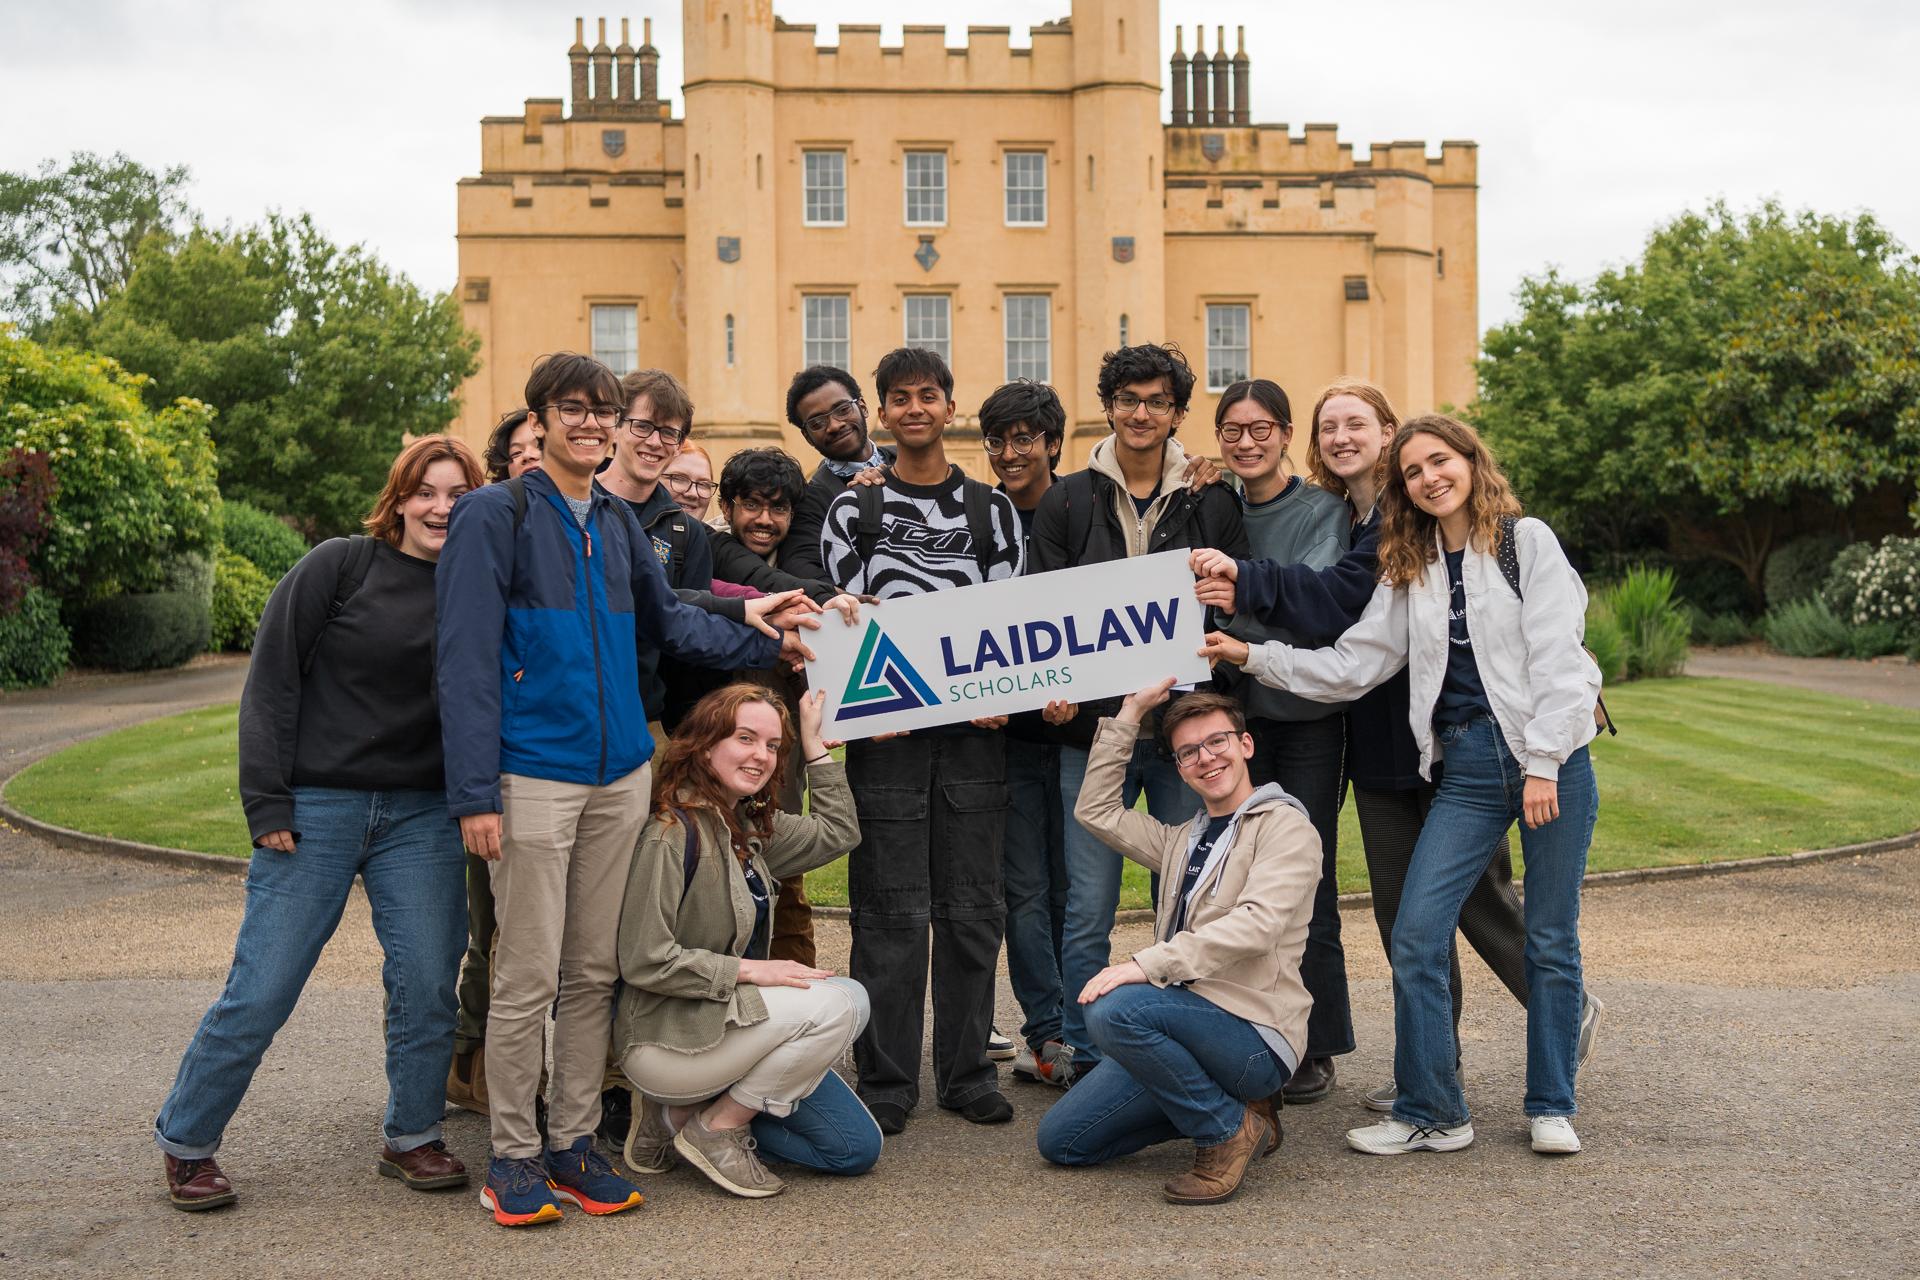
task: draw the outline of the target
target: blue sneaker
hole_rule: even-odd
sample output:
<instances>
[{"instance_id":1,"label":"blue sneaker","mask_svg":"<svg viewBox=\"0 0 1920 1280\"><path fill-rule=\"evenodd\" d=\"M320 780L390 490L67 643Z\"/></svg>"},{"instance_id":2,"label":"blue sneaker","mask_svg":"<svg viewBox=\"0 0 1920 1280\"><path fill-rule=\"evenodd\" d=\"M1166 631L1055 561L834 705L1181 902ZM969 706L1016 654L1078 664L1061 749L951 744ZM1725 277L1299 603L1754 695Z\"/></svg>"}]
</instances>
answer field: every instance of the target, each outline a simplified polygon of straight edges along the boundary
<instances>
[{"instance_id":1,"label":"blue sneaker","mask_svg":"<svg viewBox=\"0 0 1920 1280\"><path fill-rule=\"evenodd\" d=\"M490 1159L486 1181L480 1195L481 1202L492 1211L496 1222L503 1226L520 1227L561 1220L562 1211L549 1181L546 1167L539 1157L508 1159L495 1156Z\"/></svg>"},{"instance_id":2,"label":"blue sneaker","mask_svg":"<svg viewBox=\"0 0 1920 1280\"><path fill-rule=\"evenodd\" d=\"M564 1151L547 1150L545 1158L545 1169L553 1195L593 1215L612 1214L642 1205L643 1196L639 1188L615 1172L612 1165L595 1147L592 1135L583 1135Z\"/></svg>"}]
</instances>

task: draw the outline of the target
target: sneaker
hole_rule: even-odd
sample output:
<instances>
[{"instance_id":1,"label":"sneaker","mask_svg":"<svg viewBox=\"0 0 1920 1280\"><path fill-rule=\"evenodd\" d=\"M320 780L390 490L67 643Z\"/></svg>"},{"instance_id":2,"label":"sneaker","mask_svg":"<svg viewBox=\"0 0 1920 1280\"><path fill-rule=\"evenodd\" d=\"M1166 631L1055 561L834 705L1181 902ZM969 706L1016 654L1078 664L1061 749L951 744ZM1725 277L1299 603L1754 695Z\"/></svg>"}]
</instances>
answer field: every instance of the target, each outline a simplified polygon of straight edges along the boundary
<instances>
[{"instance_id":1,"label":"sneaker","mask_svg":"<svg viewBox=\"0 0 1920 1280\"><path fill-rule=\"evenodd\" d=\"M676 1162L673 1144L674 1132L668 1122L665 1106L633 1090L631 1106L632 1120L626 1135L622 1153L625 1164L631 1170L644 1173L666 1173Z\"/></svg>"},{"instance_id":2,"label":"sneaker","mask_svg":"<svg viewBox=\"0 0 1920 1280\"><path fill-rule=\"evenodd\" d=\"M601 1118L595 1134L610 1151L621 1149L630 1133L633 1118L630 1088L623 1085L604 1089L601 1096Z\"/></svg>"},{"instance_id":3,"label":"sneaker","mask_svg":"<svg viewBox=\"0 0 1920 1280\"><path fill-rule=\"evenodd\" d=\"M1530 1125L1532 1151L1544 1154L1574 1154L1581 1150L1580 1142L1569 1117L1561 1116L1540 1116L1531 1118Z\"/></svg>"},{"instance_id":4,"label":"sneaker","mask_svg":"<svg viewBox=\"0 0 1920 1280\"><path fill-rule=\"evenodd\" d=\"M1363 1105L1369 1110L1380 1113L1391 1113L1398 1096L1397 1083L1391 1079L1384 1084L1366 1092L1362 1098Z\"/></svg>"},{"instance_id":5,"label":"sneaker","mask_svg":"<svg viewBox=\"0 0 1920 1280\"><path fill-rule=\"evenodd\" d=\"M1474 1136L1470 1122L1448 1127L1415 1125L1396 1118L1389 1118L1381 1123L1348 1131L1346 1137L1350 1148L1363 1153L1378 1155L1395 1155L1424 1150L1440 1152L1458 1150L1471 1144Z\"/></svg>"},{"instance_id":6,"label":"sneaker","mask_svg":"<svg viewBox=\"0 0 1920 1280\"><path fill-rule=\"evenodd\" d=\"M893 1136L904 1132L907 1123L908 1111L906 1107L897 1103L881 1101L865 1103L869 1112L884 1135Z\"/></svg>"},{"instance_id":7,"label":"sneaker","mask_svg":"<svg viewBox=\"0 0 1920 1280\"><path fill-rule=\"evenodd\" d=\"M644 1202L639 1188L616 1172L609 1161L595 1148L593 1135L583 1135L564 1151L548 1150L545 1157L546 1169L553 1193L559 1199L573 1204L591 1215L607 1215L638 1207Z\"/></svg>"},{"instance_id":8,"label":"sneaker","mask_svg":"<svg viewBox=\"0 0 1920 1280\"><path fill-rule=\"evenodd\" d=\"M1065 1089L1071 1087L1077 1077L1070 1046L1058 1040L1050 1040L1043 1044L1038 1056L1025 1045L1020 1045L1014 1059L1012 1074L1015 1078Z\"/></svg>"},{"instance_id":9,"label":"sneaker","mask_svg":"<svg viewBox=\"0 0 1920 1280\"><path fill-rule=\"evenodd\" d=\"M949 1109L956 1110L967 1121L977 1124L997 1124L1011 1121L1014 1116L1014 1110L1010 1102L997 1090L993 1090L958 1107Z\"/></svg>"},{"instance_id":10,"label":"sneaker","mask_svg":"<svg viewBox=\"0 0 1920 1280\"><path fill-rule=\"evenodd\" d=\"M455 1054L450 1064L446 1086L446 1098L450 1105L481 1115L489 1115L489 1102L485 1070L485 1053L483 1045L468 1052Z\"/></svg>"},{"instance_id":11,"label":"sneaker","mask_svg":"<svg viewBox=\"0 0 1920 1280\"><path fill-rule=\"evenodd\" d=\"M166 1154L164 1161L170 1201L175 1207L184 1211L201 1211L234 1203L238 1197L236 1192L213 1158L182 1159Z\"/></svg>"},{"instance_id":12,"label":"sneaker","mask_svg":"<svg viewBox=\"0 0 1920 1280\"><path fill-rule=\"evenodd\" d=\"M549 1181L545 1164L540 1157L506 1159L496 1156L490 1159L486 1181L480 1194L481 1203L492 1212L496 1223L508 1227L522 1227L561 1220L562 1211Z\"/></svg>"},{"instance_id":13,"label":"sneaker","mask_svg":"<svg viewBox=\"0 0 1920 1280\"><path fill-rule=\"evenodd\" d=\"M1597 1029L1605 1010L1603 1003L1591 994L1585 994L1578 1036L1576 1058L1576 1070L1584 1068L1592 1054L1597 1036ZM1577 1141L1574 1149L1578 1150Z\"/></svg>"},{"instance_id":14,"label":"sneaker","mask_svg":"<svg viewBox=\"0 0 1920 1280\"><path fill-rule=\"evenodd\" d=\"M716 1184L735 1195L751 1198L770 1197L784 1191L785 1183L768 1170L757 1155L757 1142L752 1136L750 1123L722 1131L706 1128L701 1115L696 1114L673 1136L674 1149Z\"/></svg>"},{"instance_id":15,"label":"sneaker","mask_svg":"<svg viewBox=\"0 0 1920 1280\"><path fill-rule=\"evenodd\" d=\"M1016 1058L1016 1048L1012 1040L1000 1032L997 1027L992 1027L987 1040L986 1053L987 1058L994 1061L1005 1061Z\"/></svg>"},{"instance_id":16,"label":"sneaker","mask_svg":"<svg viewBox=\"0 0 1920 1280\"><path fill-rule=\"evenodd\" d=\"M1335 1063L1331 1057L1308 1058L1285 1084L1282 1091L1286 1105L1304 1105L1323 1099L1332 1091L1336 1076Z\"/></svg>"}]
</instances>

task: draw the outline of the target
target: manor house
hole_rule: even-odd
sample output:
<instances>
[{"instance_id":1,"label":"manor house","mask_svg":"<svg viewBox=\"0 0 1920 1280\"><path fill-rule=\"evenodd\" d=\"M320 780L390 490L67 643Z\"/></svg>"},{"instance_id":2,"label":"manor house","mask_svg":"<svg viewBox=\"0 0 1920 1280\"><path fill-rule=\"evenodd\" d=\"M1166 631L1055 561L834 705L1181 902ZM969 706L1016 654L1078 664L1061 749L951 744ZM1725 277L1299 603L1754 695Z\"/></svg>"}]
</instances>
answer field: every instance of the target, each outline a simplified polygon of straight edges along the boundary
<instances>
[{"instance_id":1,"label":"manor house","mask_svg":"<svg viewBox=\"0 0 1920 1280\"><path fill-rule=\"evenodd\" d=\"M1279 380L1304 416L1319 385L1344 372L1380 381L1404 414L1470 401L1477 341L1477 187L1474 143L1374 142L1362 161L1331 124L1256 123L1250 119L1251 64L1242 29L1182 27L1164 59L1157 0L1073 0L1071 15L1032 29L1029 47L1013 47L1008 27L969 27L965 47L949 47L944 27L906 25L900 46L883 46L878 25L840 25L837 45L819 45L814 27L781 22L768 0L688 0L682 32L684 77L678 105L660 84L649 19L636 49L624 18L614 47L603 19L591 48L577 20L567 98L528 98L523 113L482 119L481 172L458 185L459 288L466 323L483 338L481 370L466 384L458 432L474 443L519 399L530 362L552 349L588 350L618 370L662 366L686 380L697 405L696 435L717 457L754 444L782 444L811 466L812 455L783 417L788 377L808 362L840 364L866 384L879 355L901 343L939 349L957 375L953 457L985 475L972 409L1005 378L1043 378L1058 389L1070 416L1065 465L1078 466L1106 429L1094 382L1101 353L1120 343L1175 340L1200 375L1185 437L1205 451L1216 392L1243 375Z\"/></svg>"}]
</instances>

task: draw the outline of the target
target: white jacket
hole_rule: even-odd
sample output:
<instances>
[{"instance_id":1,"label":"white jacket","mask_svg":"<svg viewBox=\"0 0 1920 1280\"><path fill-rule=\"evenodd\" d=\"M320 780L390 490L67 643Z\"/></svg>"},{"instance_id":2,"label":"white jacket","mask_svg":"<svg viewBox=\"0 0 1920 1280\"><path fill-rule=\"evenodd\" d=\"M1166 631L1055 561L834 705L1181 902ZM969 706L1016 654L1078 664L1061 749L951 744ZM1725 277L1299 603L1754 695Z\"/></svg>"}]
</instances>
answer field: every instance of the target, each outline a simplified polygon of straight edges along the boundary
<instances>
[{"instance_id":1,"label":"white jacket","mask_svg":"<svg viewBox=\"0 0 1920 1280\"><path fill-rule=\"evenodd\" d=\"M1486 697L1513 756L1529 776L1557 779L1559 765L1596 735L1593 711L1602 685L1598 667L1582 647L1587 593L1548 525L1527 517L1514 526L1523 600L1508 585L1493 554L1469 546L1461 561L1469 634ZM1409 716L1423 777L1431 778L1437 751L1431 722L1448 664L1450 588L1444 562L1437 562L1407 588L1380 584L1362 617L1330 648L1307 650L1275 642L1252 646L1245 670L1263 683L1321 702L1349 701L1380 685L1405 666L1410 668Z\"/></svg>"}]
</instances>

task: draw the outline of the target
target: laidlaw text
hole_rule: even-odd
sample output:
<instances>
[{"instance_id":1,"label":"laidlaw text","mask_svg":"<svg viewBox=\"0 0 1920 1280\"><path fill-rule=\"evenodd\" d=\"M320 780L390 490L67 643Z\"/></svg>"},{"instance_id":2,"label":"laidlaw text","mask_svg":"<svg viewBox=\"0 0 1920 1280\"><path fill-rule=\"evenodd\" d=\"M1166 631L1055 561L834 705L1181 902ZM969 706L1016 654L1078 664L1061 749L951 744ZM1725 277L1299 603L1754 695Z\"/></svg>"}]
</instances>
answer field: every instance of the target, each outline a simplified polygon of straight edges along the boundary
<instances>
[{"instance_id":1,"label":"laidlaw text","mask_svg":"<svg viewBox=\"0 0 1920 1280\"><path fill-rule=\"evenodd\" d=\"M1030 710L1054 699L1081 701L1126 693L1172 674L1186 683L1206 678L1207 664L1195 654L1205 628L1184 553L1174 552L868 605L858 626L848 628L830 618L808 638L817 658L809 666L809 684L827 693L827 736L846 739Z\"/></svg>"}]
</instances>

